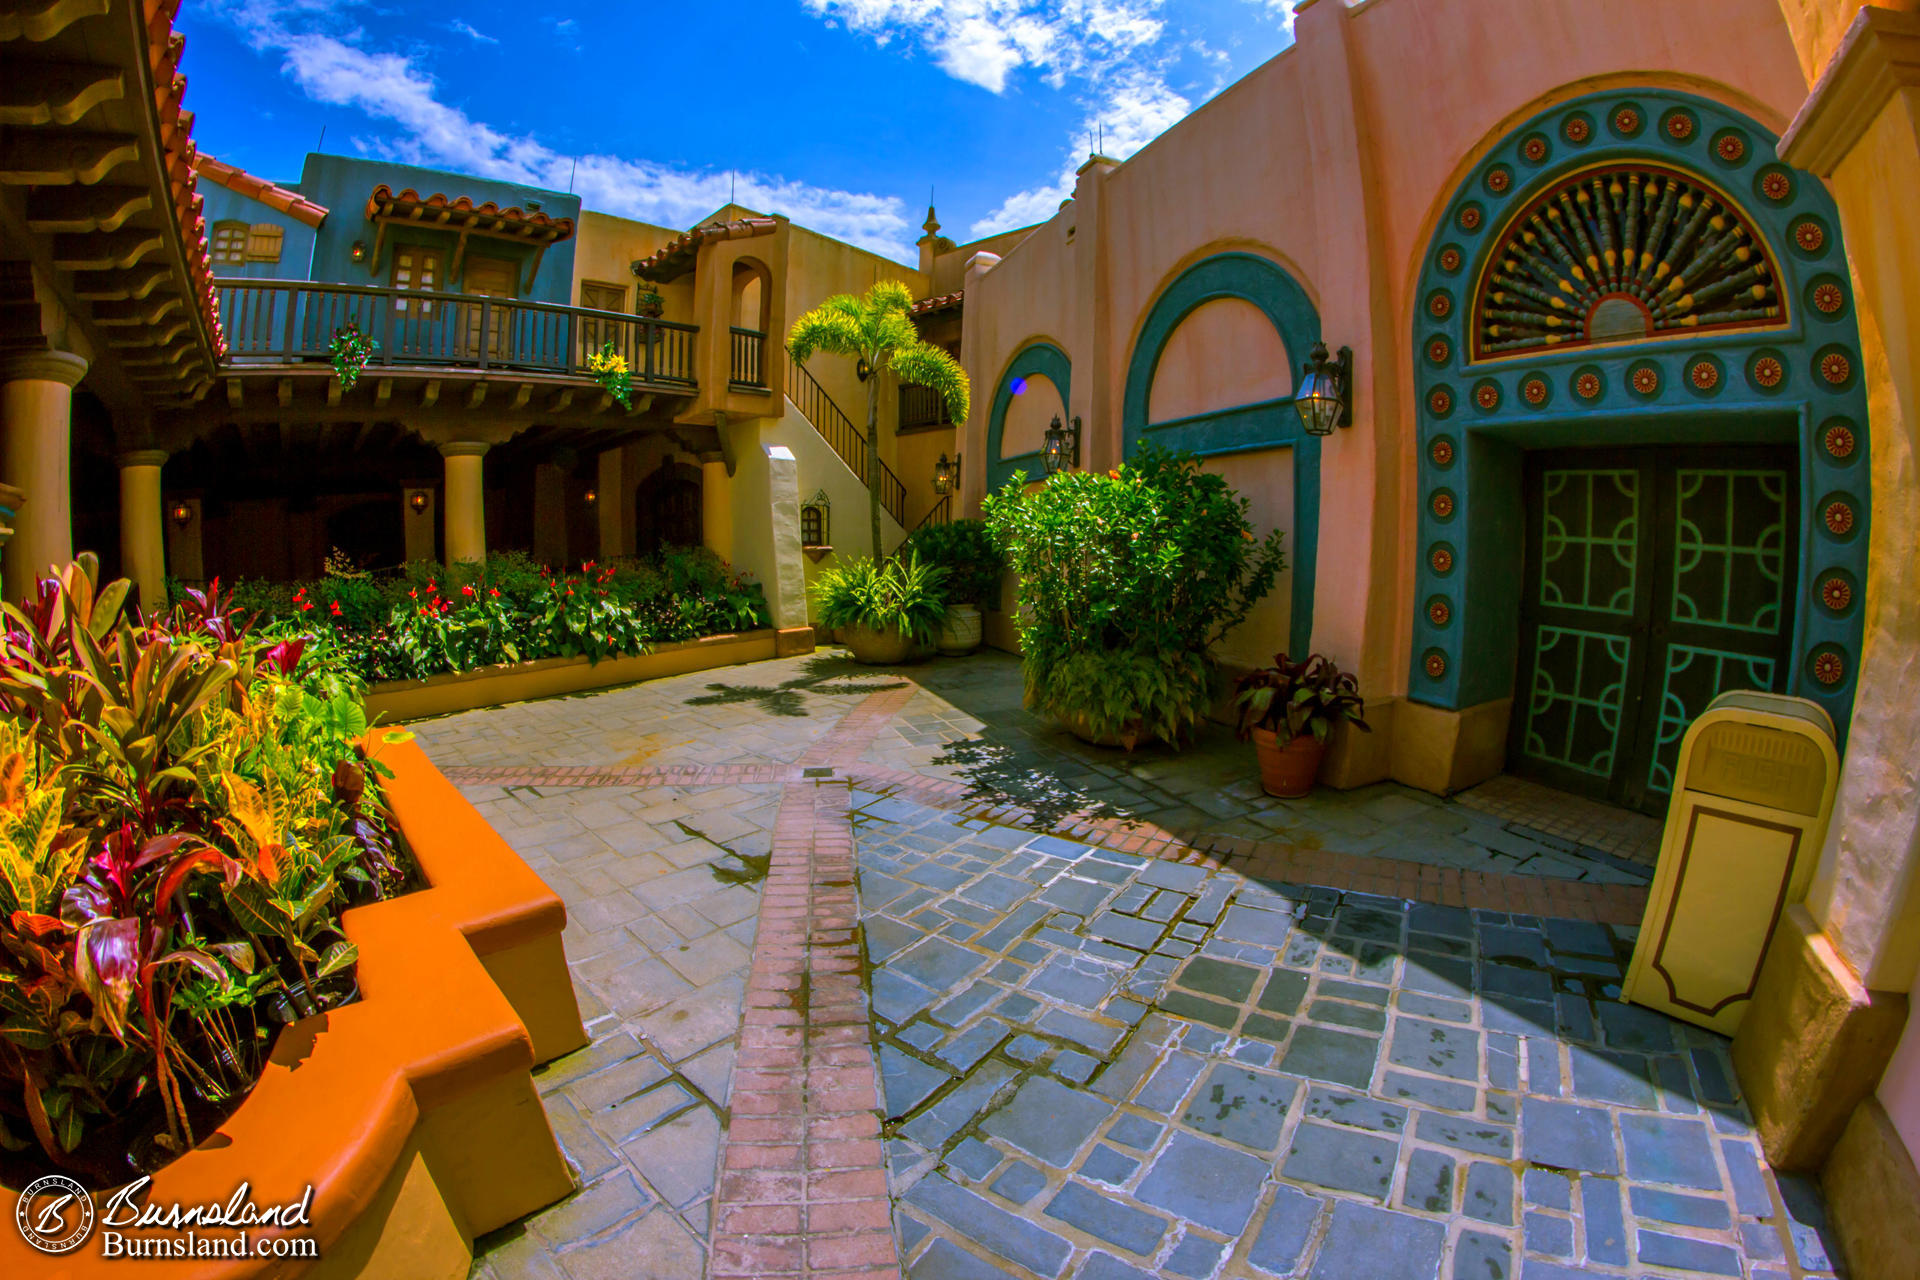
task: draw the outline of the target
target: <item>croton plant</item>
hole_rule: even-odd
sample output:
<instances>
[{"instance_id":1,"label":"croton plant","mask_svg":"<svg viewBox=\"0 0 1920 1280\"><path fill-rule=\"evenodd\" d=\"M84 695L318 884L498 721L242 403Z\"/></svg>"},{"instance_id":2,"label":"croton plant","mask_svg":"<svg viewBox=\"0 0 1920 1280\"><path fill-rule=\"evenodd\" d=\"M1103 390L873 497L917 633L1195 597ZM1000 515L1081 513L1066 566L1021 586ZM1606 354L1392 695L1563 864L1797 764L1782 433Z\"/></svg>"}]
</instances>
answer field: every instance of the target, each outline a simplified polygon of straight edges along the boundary
<instances>
[{"instance_id":1,"label":"croton plant","mask_svg":"<svg viewBox=\"0 0 1920 1280\"><path fill-rule=\"evenodd\" d=\"M1364 704L1356 677L1318 653L1297 661L1282 653L1275 655L1274 666L1250 670L1237 681L1238 733L1244 740L1257 728L1275 733L1282 743L1310 733L1323 743L1336 725L1346 721L1362 732L1371 732L1364 719Z\"/></svg>"},{"instance_id":2,"label":"croton plant","mask_svg":"<svg viewBox=\"0 0 1920 1280\"><path fill-rule=\"evenodd\" d=\"M127 583L99 584L97 560L85 555L0 618L0 1176L8 1183L54 1168L101 1187L156 1168L187 1149L243 1097L259 1073L273 1026L349 998L357 952L339 924L342 910L407 889L414 876L379 789L389 772L367 754L360 691L343 675L302 661L308 643L290 628L262 635L216 591L188 593L168 611L146 617L126 607Z\"/></svg>"}]
</instances>

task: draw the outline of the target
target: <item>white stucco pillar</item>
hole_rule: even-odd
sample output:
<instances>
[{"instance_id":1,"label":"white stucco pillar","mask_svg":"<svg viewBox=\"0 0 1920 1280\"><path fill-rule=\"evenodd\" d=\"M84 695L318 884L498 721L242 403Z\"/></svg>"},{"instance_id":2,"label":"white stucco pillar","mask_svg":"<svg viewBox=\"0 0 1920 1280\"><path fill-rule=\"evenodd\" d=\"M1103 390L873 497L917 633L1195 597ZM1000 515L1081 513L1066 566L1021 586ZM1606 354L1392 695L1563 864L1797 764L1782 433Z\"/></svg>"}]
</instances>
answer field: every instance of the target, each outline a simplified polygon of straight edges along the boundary
<instances>
[{"instance_id":1,"label":"white stucco pillar","mask_svg":"<svg viewBox=\"0 0 1920 1280\"><path fill-rule=\"evenodd\" d=\"M443 444L439 447L445 462L445 555L449 566L465 562L482 563L486 556L483 469L483 458L490 445L480 442L466 441Z\"/></svg>"},{"instance_id":2,"label":"white stucco pillar","mask_svg":"<svg viewBox=\"0 0 1920 1280\"><path fill-rule=\"evenodd\" d=\"M20 596L28 582L73 559L70 474L72 390L89 368L84 358L65 352L50 351L16 355L0 363L0 480L21 490L26 496L14 519L14 532L5 549L5 583L10 596Z\"/></svg>"},{"instance_id":3,"label":"white stucco pillar","mask_svg":"<svg viewBox=\"0 0 1920 1280\"><path fill-rule=\"evenodd\" d=\"M150 613L166 607L165 517L162 504L162 468L169 454L162 450L140 450L124 453L118 458L120 473L120 526L122 572L136 584L140 606Z\"/></svg>"}]
</instances>

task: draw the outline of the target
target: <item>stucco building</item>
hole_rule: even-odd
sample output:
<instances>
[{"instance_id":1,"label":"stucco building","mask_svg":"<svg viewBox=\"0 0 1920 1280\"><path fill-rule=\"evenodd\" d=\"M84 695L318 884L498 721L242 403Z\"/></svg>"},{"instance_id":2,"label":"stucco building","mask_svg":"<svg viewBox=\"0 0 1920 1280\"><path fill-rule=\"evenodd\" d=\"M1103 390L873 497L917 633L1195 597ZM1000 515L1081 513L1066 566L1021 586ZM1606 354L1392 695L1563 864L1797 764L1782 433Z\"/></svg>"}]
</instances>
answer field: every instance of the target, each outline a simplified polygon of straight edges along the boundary
<instances>
[{"instance_id":1,"label":"stucco building","mask_svg":"<svg viewBox=\"0 0 1920 1280\"><path fill-rule=\"evenodd\" d=\"M803 309L887 273L912 286L921 332L957 353L974 382L973 415L956 425L914 389L882 389L884 537L965 513L1019 470L1038 477L1042 435L1056 418L1078 434L1081 466L1109 469L1147 441L1195 451L1251 498L1258 523L1287 533L1288 572L1219 656L1232 665L1321 650L1359 673L1377 731L1337 742L1325 779L1343 787L1387 778L1448 793L1510 769L1615 804L1663 812L1683 731L1719 691L1759 687L1806 698L1831 716L1845 764L1814 885L1775 931L1735 1053L1769 1153L1781 1166L1820 1171L1858 1275L1912 1275L1920 1222L1920 1033L1906 1015L1920 960L1920 486L1916 473L1920 25L1914 4L1840 0L1304 0L1293 46L1124 162L1089 157L1068 202L1045 224L963 247L944 238L930 209L918 264L902 267L764 212L728 206L687 230L584 211L575 196L320 154L282 185L193 153L172 77L178 50L123 11L0 33L11 56L42 63L114 55L117 82L10 112L0 151L0 222L8 249L0 504L11 515L6 588L81 544L107 548L150 598L173 576L309 575L336 544L372 566L520 548L556 564L698 540L757 576L792 646L810 645L804 582L827 557L866 553L863 384L843 361L793 367L779 338ZM1293 396L1319 342L1351 352L1351 425L1307 435ZM382 345L356 387L342 388L325 349L349 317ZM632 408L617 405L584 374L586 356L611 341L635 370ZM937 455L963 458L959 494L941 501L929 481ZM1013 643L1004 603L990 634Z\"/></svg>"}]
</instances>

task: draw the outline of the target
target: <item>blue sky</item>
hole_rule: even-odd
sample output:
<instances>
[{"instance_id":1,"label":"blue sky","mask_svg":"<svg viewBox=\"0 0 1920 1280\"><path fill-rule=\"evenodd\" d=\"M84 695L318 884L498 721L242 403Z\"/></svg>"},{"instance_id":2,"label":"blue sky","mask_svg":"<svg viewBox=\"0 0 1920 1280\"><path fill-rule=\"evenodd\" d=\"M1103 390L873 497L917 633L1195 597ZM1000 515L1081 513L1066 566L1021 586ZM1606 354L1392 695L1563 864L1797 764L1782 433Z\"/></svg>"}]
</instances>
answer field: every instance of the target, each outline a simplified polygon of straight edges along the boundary
<instances>
[{"instance_id":1,"label":"blue sky","mask_svg":"<svg viewBox=\"0 0 1920 1280\"><path fill-rule=\"evenodd\" d=\"M1048 217L1101 126L1107 153L1123 158L1290 42L1290 0L706 0L613 4L573 11L498 4L393 4L361 0L187 0L175 22L188 38L185 66L200 148L260 176L292 181L325 128L325 151L386 157L565 190L570 177L588 207L680 227L724 204L733 183L742 202L910 262L932 185L945 234L962 241Z\"/></svg>"}]
</instances>

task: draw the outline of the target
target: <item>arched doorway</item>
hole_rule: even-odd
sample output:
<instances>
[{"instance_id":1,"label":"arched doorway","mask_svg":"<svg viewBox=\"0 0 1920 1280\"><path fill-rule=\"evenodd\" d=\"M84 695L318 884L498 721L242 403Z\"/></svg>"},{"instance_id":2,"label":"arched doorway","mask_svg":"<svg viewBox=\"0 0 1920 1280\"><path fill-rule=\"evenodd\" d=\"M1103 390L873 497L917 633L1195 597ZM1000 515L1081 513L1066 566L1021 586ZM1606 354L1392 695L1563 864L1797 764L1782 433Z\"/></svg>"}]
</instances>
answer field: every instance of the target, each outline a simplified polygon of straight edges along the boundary
<instances>
[{"instance_id":1,"label":"arched doorway","mask_svg":"<svg viewBox=\"0 0 1920 1280\"><path fill-rule=\"evenodd\" d=\"M1733 688L1765 688L1811 698L1846 725L1860 640L1869 492L1864 473L1866 415L1856 326L1835 209L1817 178L1773 161L1775 138L1745 115L1694 95L1650 90L1589 95L1543 112L1495 145L1448 204L1423 265L1414 318L1421 484L1410 697L1458 711L1511 698L1508 762L1515 771L1615 802L1657 811L1666 804L1680 737L1715 694Z\"/></svg>"},{"instance_id":2,"label":"arched doorway","mask_svg":"<svg viewBox=\"0 0 1920 1280\"><path fill-rule=\"evenodd\" d=\"M702 482L699 468L683 463L665 461L636 488L636 549L640 555L652 555L668 547L698 547L703 543Z\"/></svg>"}]
</instances>

